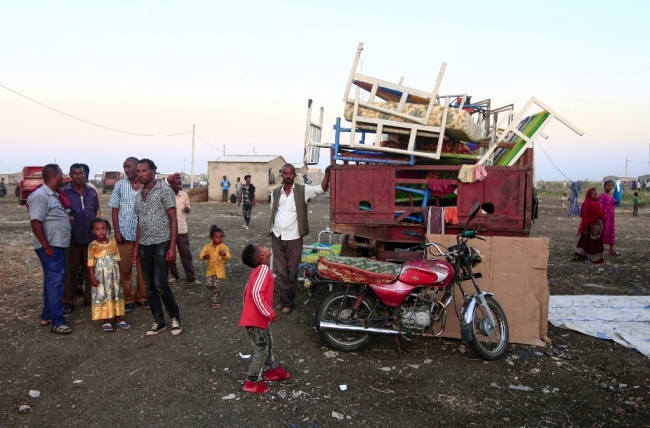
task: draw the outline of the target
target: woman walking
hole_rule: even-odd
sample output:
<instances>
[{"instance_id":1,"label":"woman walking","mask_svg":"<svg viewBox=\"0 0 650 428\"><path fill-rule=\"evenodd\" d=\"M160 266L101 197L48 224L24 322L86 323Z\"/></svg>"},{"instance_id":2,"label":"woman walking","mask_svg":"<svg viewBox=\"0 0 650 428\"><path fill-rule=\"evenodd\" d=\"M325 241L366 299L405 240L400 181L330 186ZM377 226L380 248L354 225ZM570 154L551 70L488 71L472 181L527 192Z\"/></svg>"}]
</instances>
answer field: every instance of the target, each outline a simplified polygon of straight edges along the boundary
<instances>
[{"instance_id":1,"label":"woman walking","mask_svg":"<svg viewBox=\"0 0 650 428\"><path fill-rule=\"evenodd\" d=\"M578 198L579 186L578 182L571 182L571 195L569 201L569 207L568 216L576 215L580 215L580 208L578 202Z\"/></svg>"},{"instance_id":2,"label":"woman walking","mask_svg":"<svg viewBox=\"0 0 650 428\"><path fill-rule=\"evenodd\" d=\"M573 261L589 261L596 264L604 262L603 253L603 219L604 213L598 201L598 194L595 188L591 188L586 193L585 200L580 211L581 220L578 232L579 240L575 249Z\"/></svg>"},{"instance_id":3,"label":"woman walking","mask_svg":"<svg viewBox=\"0 0 650 428\"><path fill-rule=\"evenodd\" d=\"M600 194L598 201L604 214L603 221L603 243L609 245L609 255L614 256L620 256L621 254L615 250L616 236L615 213L615 207L621 202L610 195L610 194L614 188L614 181L609 180L604 183L604 192Z\"/></svg>"}]
</instances>

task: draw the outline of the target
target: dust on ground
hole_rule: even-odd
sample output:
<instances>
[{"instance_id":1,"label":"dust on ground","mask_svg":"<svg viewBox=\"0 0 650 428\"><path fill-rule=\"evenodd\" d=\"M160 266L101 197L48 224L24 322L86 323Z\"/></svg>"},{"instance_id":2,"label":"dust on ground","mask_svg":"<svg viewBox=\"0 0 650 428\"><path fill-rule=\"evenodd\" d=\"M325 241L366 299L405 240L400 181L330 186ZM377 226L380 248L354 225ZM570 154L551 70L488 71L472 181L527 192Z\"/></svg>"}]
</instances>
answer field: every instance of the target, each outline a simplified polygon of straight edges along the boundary
<instances>
[{"instance_id":1,"label":"dust on ground","mask_svg":"<svg viewBox=\"0 0 650 428\"><path fill-rule=\"evenodd\" d=\"M188 220L194 258L207 242L208 229L214 222L226 231L225 242L235 256L228 265L228 279L223 282L223 306L217 310L210 309L210 292L203 286L189 286L184 280L173 285L185 331L175 338L167 332L148 338L144 334L152 322L149 312L138 307L126 317L133 330L102 333L99 322L91 322L89 308L78 307L69 318L74 334L67 336L54 335L38 324L43 282L40 264L31 247L30 228L25 208L10 196L0 199L0 331L2 350L0 354L0 426L132 426L136 424L202 426L212 425L288 427L449 425L454 426L649 426L650 363L643 355L611 342L548 326L553 344L544 349L510 344L505 360L484 363L459 341L438 339L402 342L403 360L399 355L395 338L380 337L371 348L355 354L329 353L314 330L314 302L303 307L306 291L299 291L296 310L272 325L277 359L294 375L290 380L272 384L272 392L262 396L243 393L240 386L249 363L238 354L250 354L251 348L245 331L237 326L243 290L249 271L237 258L245 244L252 242L270 243L266 235L269 218L268 204L260 204L254 209L250 230L243 230L240 210L236 205L213 202L195 203ZM564 215L557 200L543 201L532 235L550 237L549 283L552 294L613 294L648 295L650 288L650 269L647 262L649 235L644 232L650 213L642 210L639 217L632 217L629 207L617 212L620 259L608 258L605 266L569 263L579 219ZM310 205L311 234L305 242L316 241L317 232L329 226L329 200L325 195ZM532 387L532 393L507 389L510 384ZM197 262L198 279L203 277L205 266ZM21 404L31 406L30 412L19 413ZM102 195L103 211L108 212L107 197ZM40 397L30 397L29 390L40 391Z\"/></svg>"}]
</instances>

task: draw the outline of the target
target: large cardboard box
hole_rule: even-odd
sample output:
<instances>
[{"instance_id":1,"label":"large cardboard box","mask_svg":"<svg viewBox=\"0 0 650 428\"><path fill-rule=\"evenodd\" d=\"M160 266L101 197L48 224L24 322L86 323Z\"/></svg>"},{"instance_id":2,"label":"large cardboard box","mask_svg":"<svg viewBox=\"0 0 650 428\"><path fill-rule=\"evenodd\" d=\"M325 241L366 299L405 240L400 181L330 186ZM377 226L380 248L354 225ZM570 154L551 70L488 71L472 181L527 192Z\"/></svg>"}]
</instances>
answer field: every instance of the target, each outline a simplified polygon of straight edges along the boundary
<instances>
[{"instance_id":1,"label":"large cardboard box","mask_svg":"<svg viewBox=\"0 0 650 428\"><path fill-rule=\"evenodd\" d=\"M549 293L547 278L547 264L549 252L549 240L544 238L482 237L487 240L472 239L470 245L478 249L485 258L484 262L476 266L474 272L481 272L483 277L477 280L481 289L493 292L497 301L505 312L509 324L510 342L540 346L544 346L547 340ZM462 303L462 295L457 288L454 297L457 310L449 306L446 327L442 337L460 338L460 324L456 313L460 314ZM456 244L456 237L452 235L427 235L428 242L435 242L448 247ZM469 280L462 284L468 294L473 294L476 290Z\"/></svg>"}]
</instances>

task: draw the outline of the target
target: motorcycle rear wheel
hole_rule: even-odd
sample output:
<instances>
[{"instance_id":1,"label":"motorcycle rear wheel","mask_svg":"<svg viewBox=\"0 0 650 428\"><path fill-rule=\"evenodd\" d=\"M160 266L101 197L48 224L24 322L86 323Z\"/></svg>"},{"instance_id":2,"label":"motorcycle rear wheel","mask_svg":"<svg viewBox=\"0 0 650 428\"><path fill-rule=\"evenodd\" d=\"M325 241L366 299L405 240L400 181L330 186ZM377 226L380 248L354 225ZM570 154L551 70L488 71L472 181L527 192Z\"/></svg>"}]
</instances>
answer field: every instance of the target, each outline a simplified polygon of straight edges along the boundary
<instances>
[{"instance_id":1,"label":"motorcycle rear wheel","mask_svg":"<svg viewBox=\"0 0 650 428\"><path fill-rule=\"evenodd\" d=\"M496 301L490 296L485 297L488 306L495 320L495 327L492 332L486 331L486 323L489 319L484 307L480 304L476 304L472 318L474 322L464 328L469 329L470 341L470 345L474 351L484 360L496 360L502 358L505 353L509 338L509 333L507 320L504 311Z\"/></svg>"},{"instance_id":2,"label":"motorcycle rear wheel","mask_svg":"<svg viewBox=\"0 0 650 428\"><path fill-rule=\"evenodd\" d=\"M359 290L338 290L326 295L315 314L316 328L321 339L329 345L333 349L344 352L355 352L360 351L370 346L376 339L375 335L346 331L323 330L319 329L321 321L339 322L344 321L351 322L351 321L367 319L375 305L375 300L371 295L366 295L362 301L359 309L352 308L359 297Z\"/></svg>"}]
</instances>

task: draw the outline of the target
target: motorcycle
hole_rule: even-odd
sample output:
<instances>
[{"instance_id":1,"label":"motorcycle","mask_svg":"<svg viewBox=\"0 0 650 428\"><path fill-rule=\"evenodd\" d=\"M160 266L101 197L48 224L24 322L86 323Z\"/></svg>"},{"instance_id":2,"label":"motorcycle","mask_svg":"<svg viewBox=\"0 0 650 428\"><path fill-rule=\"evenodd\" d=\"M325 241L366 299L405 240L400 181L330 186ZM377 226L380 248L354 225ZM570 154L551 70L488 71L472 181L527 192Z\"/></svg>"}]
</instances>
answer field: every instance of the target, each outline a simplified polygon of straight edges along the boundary
<instances>
[{"instance_id":1,"label":"motorcycle","mask_svg":"<svg viewBox=\"0 0 650 428\"><path fill-rule=\"evenodd\" d=\"M476 230L468 229L469 224L481 209L488 214L494 213L494 204L477 202L470 208L469 219L463 231L456 238L457 244L443 251L440 245L433 242L426 242L407 249L411 251L424 251L424 259L404 262L396 281L388 284L355 284L345 283L347 289L333 289L323 299L316 313L316 329L321 339L333 349L345 352L361 351L371 345L379 334L408 338L415 337L438 337L443 333L448 309L453 302L455 286L461 291L463 300L460 316L462 340L469 343L475 353L485 360L498 360L505 354L509 336L508 324L504 311L495 299L493 293L481 290L476 280L482 274L473 272L472 268L484 260L479 251L467 244L470 239L484 239L479 237ZM462 285L469 280L476 291L469 295ZM425 259L428 251L443 259ZM425 237L412 231L402 232L412 236Z\"/></svg>"}]
</instances>

